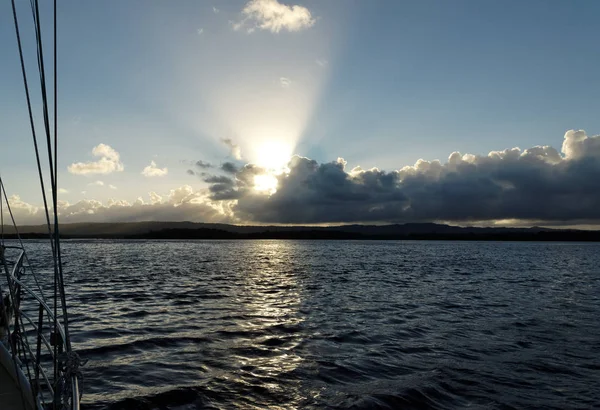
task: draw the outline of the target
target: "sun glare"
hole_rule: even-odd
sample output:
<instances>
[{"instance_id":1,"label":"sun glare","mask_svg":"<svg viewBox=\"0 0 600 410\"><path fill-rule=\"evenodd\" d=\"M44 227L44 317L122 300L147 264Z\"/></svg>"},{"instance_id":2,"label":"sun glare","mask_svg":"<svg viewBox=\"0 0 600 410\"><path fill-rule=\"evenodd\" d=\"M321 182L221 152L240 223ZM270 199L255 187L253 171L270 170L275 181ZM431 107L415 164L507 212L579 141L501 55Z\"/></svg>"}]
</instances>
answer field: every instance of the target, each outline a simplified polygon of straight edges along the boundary
<instances>
[{"instance_id":1,"label":"sun glare","mask_svg":"<svg viewBox=\"0 0 600 410\"><path fill-rule=\"evenodd\" d=\"M278 172L285 168L291 157L293 149L293 145L281 140L268 140L258 145L256 151L256 161L258 165L264 168Z\"/></svg>"},{"instance_id":2,"label":"sun glare","mask_svg":"<svg viewBox=\"0 0 600 410\"><path fill-rule=\"evenodd\" d=\"M274 175L265 174L261 175L256 175L254 178L254 187L257 191L272 194L276 192L278 184L277 178Z\"/></svg>"}]
</instances>

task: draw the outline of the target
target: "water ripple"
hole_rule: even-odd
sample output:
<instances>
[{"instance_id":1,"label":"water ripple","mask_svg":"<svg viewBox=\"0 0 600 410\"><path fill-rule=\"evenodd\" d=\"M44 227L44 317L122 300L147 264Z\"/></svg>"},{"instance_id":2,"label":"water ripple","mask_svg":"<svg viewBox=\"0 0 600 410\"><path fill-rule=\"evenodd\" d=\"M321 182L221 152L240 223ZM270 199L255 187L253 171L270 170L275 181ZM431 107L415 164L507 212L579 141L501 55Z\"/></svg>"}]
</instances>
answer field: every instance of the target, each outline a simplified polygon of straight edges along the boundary
<instances>
[{"instance_id":1,"label":"water ripple","mask_svg":"<svg viewBox=\"0 0 600 410\"><path fill-rule=\"evenodd\" d=\"M86 360L83 409L247 409L330 408L334 409L565 408L588 408L599 405L600 351L600 246L595 244L314 241L65 241L63 247L74 345ZM35 263L42 264L50 251L35 241L27 243Z\"/></svg>"}]
</instances>

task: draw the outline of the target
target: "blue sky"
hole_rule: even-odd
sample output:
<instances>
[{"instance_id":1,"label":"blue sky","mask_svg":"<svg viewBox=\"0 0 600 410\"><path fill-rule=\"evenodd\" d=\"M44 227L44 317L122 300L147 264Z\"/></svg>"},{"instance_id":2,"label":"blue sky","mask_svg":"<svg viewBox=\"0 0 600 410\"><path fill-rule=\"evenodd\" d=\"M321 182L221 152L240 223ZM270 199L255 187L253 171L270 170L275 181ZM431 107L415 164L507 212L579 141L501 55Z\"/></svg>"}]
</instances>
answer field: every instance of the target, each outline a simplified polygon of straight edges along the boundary
<instances>
[{"instance_id":1,"label":"blue sky","mask_svg":"<svg viewBox=\"0 0 600 410\"><path fill-rule=\"evenodd\" d=\"M210 185L193 165L198 159L217 166L230 160L240 167L249 162L265 168L284 166L293 153L324 164L344 157L347 169L376 167L391 173L422 159L446 162L452 151L486 156L489 151L549 145L560 151L566 130L583 129L590 135L600 134L600 78L596 69L600 62L596 31L600 5L597 1L347 1L276 0L216 1L59 1L59 88L60 186L67 191L60 196L72 206L80 201L125 201L129 204L154 192L167 201L179 187L190 186L196 202L209 201L211 207L234 209L236 204L223 205L208 198ZM0 135L6 148L0 154L2 174L8 190L33 206L41 204L9 1L0 4L0 48L2 55L0 83ZM104 174L69 172L69 165L96 161L91 151L101 143L118 153L119 166ZM31 24L27 2L17 0L27 54L30 79L35 78ZM41 4L46 51L50 52L51 5ZM281 182L280 173L272 172L272 180ZM149 165L153 171L141 174Z\"/></svg>"}]
</instances>

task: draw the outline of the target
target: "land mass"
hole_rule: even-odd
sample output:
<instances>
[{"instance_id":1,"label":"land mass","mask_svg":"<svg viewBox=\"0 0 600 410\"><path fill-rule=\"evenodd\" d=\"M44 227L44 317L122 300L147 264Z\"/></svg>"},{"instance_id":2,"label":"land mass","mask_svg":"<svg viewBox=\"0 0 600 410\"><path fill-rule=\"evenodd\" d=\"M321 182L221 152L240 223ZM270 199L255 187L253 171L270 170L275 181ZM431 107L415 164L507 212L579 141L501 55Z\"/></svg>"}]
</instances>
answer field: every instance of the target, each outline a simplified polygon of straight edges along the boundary
<instances>
[{"instance_id":1,"label":"land mass","mask_svg":"<svg viewBox=\"0 0 600 410\"><path fill-rule=\"evenodd\" d=\"M65 239L83 239L87 238L110 239L325 239L403 240L496 240L519 241L600 241L600 231L565 229L554 229L538 227L524 228L489 227L463 227L431 223L416 223L381 225L345 225L321 227L309 226L249 226L185 222L150 222L109 223L86 223L64 224L60 226L61 237ZM19 233L23 238L47 238L47 227L43 225L18 227ZM11 226L4 226L5 237L16 237L15 229Z\"/></svg>"}]
</instances>

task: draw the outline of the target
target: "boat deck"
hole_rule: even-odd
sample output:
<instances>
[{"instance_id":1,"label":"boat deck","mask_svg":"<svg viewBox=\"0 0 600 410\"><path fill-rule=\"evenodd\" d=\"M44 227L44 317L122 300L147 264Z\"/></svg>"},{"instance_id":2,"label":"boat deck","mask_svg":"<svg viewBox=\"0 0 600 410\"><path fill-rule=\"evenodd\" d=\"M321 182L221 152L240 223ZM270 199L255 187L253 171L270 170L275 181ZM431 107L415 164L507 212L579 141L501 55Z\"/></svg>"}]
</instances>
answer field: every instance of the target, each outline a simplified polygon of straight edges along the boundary
<instances>
[{"instance_id":1,"label":"boat deck","mask_svg":"<svg viewBox=\"0 0 600 410\"><path fill-rule=\"evenodd\" d=\"M22 399L20 390L18 388L15 382L4 368L4 367L0 365L0 401L2 410L25 410Z\"/></svg>"}]
</instances>

